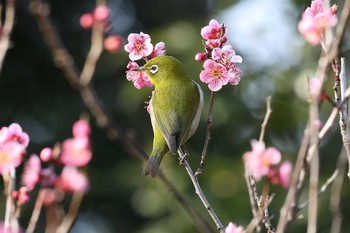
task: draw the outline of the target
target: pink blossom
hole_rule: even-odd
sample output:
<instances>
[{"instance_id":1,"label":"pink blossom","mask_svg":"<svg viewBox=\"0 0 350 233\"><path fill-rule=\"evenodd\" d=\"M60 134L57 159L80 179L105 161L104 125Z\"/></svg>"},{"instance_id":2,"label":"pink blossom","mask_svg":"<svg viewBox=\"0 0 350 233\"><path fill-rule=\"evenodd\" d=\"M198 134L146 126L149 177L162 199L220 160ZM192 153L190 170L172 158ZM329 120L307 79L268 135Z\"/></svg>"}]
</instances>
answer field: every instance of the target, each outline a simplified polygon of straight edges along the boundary
<instances>
[{"instance_id":1,"label":"pink blossom","mask_svg":"<svg viewBox=\"0 0 350 233\"><path fill-rule=\"evenodd\" d=\"M307 41L313 45L316 45L320 43L322 39L322 35L326 28L334 26L337 22L336 11L337 13L337 5L333 5L331 8L327 9L324 8L323 0L313 0L311 3L311 7L308 7L302 15L301 20L298 25L298 30Z\"/></svg>"},{"instance_id":2,"label":"pink blossom","mask_svg":"<svg viewBox=\"0 0 350 233\"><path fill-rule=\"evenodd\" d=\"M229 70L228 68L229 82L232 85L238 85L240 81L241 78L240 77L242 72L241 71L237 66L232 66Z\"/></svg>"},{"instance_id":3,"label":"pink blossom","mask_svg":"<svg viewBox=\"0 0 350 233\"><path fill-rule=\"evenodd\" d=\"M145 34L141 32L140 34L132 33L128 36L128 42L129 43L124 46L125 51L129 53L129 57L131 61L135 61L141 59L150 55L153 51L153 46L151 43L151 37L147 34Z\"/></svg>"},{"instance_id":4,"label":"pink blossom","mask_svg":"<svg viewBox=\"0 0 350 233\"><path fill-rule=\"evenodd\" d=\"M279 182L284 188L288 188L289 186L292 170L292 163L289 161L285 161L285 162L281 164L278 171L279 171Z\"/></svg>"},{"instance_id":5,"label":"pink blossom","mask_svg":"<svg viewBox=\"0 0 350 233\"><path fill-rule=\"evenodd\" d=\"M148 77L144 72L136 70L132 70L139 67L139 65L135 62L129 62L127 66L128 70L129 69L131 70L126 71L126 76L127 80L132 81L134 85L137 89L140 89L146 86L148 87L152 87L153 86Z\"/></svg>"},{"instance_id":6,"label":"pink blossom","mask_svg":"<svg viewBox=\"0 0 350 233\"><path fill-rule=\"evenodd\" d=\"M0 174L4 175L9 173L11 169L18 167L21 163L23 159L23 157L25 153L25 147L17 142L16 142L11 141L4 144L0 144Z\"/></svg>"},{"instance_id":7,"label":"pink blossom","mask_svg":"<svg viewBox=\"0 0 350 233\"><path fill-rule=\"evenodd\" d=\"M235 223L234 225L231 221L226 228L225 231L225 233L243 233L244 231L243 227L242 226L238 226L238 228Z\"/></svg>"},{"instance_id":8,"label":"pink blossom","mask_svg":"<svg viewBox=\"0 0 350 233\"><path fill-rule=\"evenodd\" d=\"M280 165L278 169L271 169L269 172L268 177L271 183L275 185L280 185L285 188L288 188L289 186L291 175L292 169L292 165L290 161L286 161Z\"/></svg>"},{"instance_id":9,"label":"pink blossom","mask_svg":"<svg viewBox=\"0 0 350 233\"><path fill-rule=\"evenodd\" d=\"M100 6L99 6L94 10L93 15L96 20L102 22L106 21L110 15L110 11L108 7L104 5Z\"/></svg>"},{"instance_id":10,"label":"pink blossom","mask_svg":"<svg viewBox=\"0 0 350 233\"><path fill-rule=\"evenodd\" d=\"M82 166L84 166L91 160L92 154L90 147L90 143L88 137L76 137L68 139L67 139L63 142L62 147L62 151L60 159L65 165Z\"/></svg>"},{"instance_id":11,"label":"pink blossom","mask_svg":"<svg viewBox=\"0 0 350 233\"><path fill-rule=\"evenodd\" d=\"M223 85L226 85L229 81L229 76L226 67L214 61L214 60L209 59L205 61L203 65L204 69L200 74L200 80L203 82L208 84L208 88L213 91L217 91L221 89Z\"/></svg>"},{"instance_id":12,"label":"pink blossom","mask_svg":"<svg viewBox=\"0 0 350 233\"><path fill-rule=\"evenodd\" d=\"M47 162L51 160L53 157L53 152L51 148L47 147L45 148L43 148L40 153L40 158L43 162Z\"/></svg>"},{"instance_id":13,"label":"pink blossom","mask_svg":"<svg viewBox=\"0 0 350 233\"><path fill-rule=\"evenodd\" d=\"M104 47L108 52L115 53L119 51L123 43L123 39L120 36L116 35L112 35L108 37L104 40Z\"/></svg>"},{"instance_id":14,"label":"pink blossom","mask_svg":"<svg viewBox=\"0 0 350 233\"><path fill-rule=\"evenodd\" d=\"M38 156L33 154L34 155L31 155L27 162L25 164L23 173L22 177L22 181L24 185L28 190L29 191L33 190L36 185L39 181L41 168L41 162Z\"/></svg>"},{"instance_id":15,"label":"pink blossom","mask_svg":"<svg viewBox=\"0 0 350 233\"><path fill-rule=\"evenodd\" d=\"M12 123L9 127L2 127L0 131L0 143L7 143L11 141L16 142L17 142L25 147L27 147L29 143L29 137L27 133L23 132L23 131L20 125L16 123Z\"/></svg>"},{"instance_id":16,"label":"pink blossom","mask_svg":"<svg viewBox=\"0 0 350 233\"><path fill-rule=\"evenodd\" d=\"M56 187L65 191L70 192L85 192L89 189L89 185L87 177L75 167L69 166L65 166L63 169L61 174L56 183Z\"/></svg>"},{"instance_id":17,"label":"pink blossom","mask_svg":"<svg viewBox=\"0 0 350 233\"><path fill-rule=\"evenodd\" d=\"M211 21L210 19L209 25L206 26L201 29L201 35L205 40L218 39L222 36L222 25L218 23L219 22L214 19L212 19Z\"/></svg>"},{"instance_id":18,"label":"pink blossom","mask_svg":"<svg viewBox=\"0 0 350 233\"><path fill-rule=\"evenodd\" d=\"M241 56L237 55L236 54L231 45L225 45L221 48L214 48L212 51L212 59L219 62L229 69L230 68L236 63L242 63L243 60Z\"/></svg>"},{"instance_id":19,"label":"pink blossom","mask_svg":"<svg viewBox=\"0 0 350 233\"><path fill-rule=\"evenodd\" d=\"M75 137L88 137L90 135L91 131L91 129L88 121L83 119L76 121L73 125L72 130L74 138Z\"/></svg>"},{"instance_id":20,"label":"pink blossom","mask_svg":"<svg viewBox=\"0 0 350 233\"><path fill-rule=\"evenodd\" d=\"M153 51L151 55L152 58L159 56L161 56L165 55L166 50L165 49L165 44L164 42L160 42L158 43L154 46L154 47Z\"/></svg>"},{"instance_id":21,"label":"pink blossom","mask_svg":"<svg viewBox=\"0 0 350 233\"><path fill-rule=\"evenodd\" d=\"M275 165L279 163L281 159L281 154L277 149L272 147L266 148L265 147L265 143L254 140L251 141L252 151L246 152L244 153L243 158L245 165L246 171L251 175L257 180L260 180L262 176L264 176L268 174L271 169L273 165Z\"/></svg>"},{"instance_id":22,"label":"pink blossom","mask_svg":"<svg viewBox=\"0 0 350 233\"><path fill-rule=\"evenodd\" d=\"M94 19L92 14L90 13L87 13L83 14L80 18L80 24L82 28L87 29L91 28L92 27L94 23Z\"/></svg>"}]
</instances>

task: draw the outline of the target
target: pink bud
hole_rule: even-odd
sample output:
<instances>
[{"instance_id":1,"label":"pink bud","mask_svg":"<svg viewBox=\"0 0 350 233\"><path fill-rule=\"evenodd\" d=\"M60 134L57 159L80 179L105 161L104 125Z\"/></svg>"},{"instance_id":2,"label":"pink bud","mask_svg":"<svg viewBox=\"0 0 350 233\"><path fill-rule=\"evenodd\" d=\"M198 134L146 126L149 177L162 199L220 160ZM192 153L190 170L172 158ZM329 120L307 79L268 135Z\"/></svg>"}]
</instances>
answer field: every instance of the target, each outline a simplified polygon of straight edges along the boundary
<instances>
[{"instance_id":1,"label":"pink bud","mask_svg":"<svg viewBox=\"0 0 350 233\"><path fill-rule=\"evenodd\" d=\"M78 121L74 123L72 129L74 137L88 137L90 134L91 130L89 124L87 120L78 120Z\"/></svg>"},{"instance_id":2,"label":"pink bud","mask_svg":"<svg viewBox=\"0 0 350 233\"><path fill-rule=\"evenodd\" d=\"M47 148L42 149L42 151L40 153L40 158L43 162L47 162L51 160L53 156L53 152L51 148L45 147Z\"/></svg>"},{"instance_id":3,"label":"pink bud","mask_svg":"<svg viewBox=\"0 0 350 233\"><path fill-rule=\"evenodd\" d=\"M103 22L107 20L110 15L110 11L108 7L104 5L100 6L98 6L95 10L93 14L94 18L98 21Z\"/></svg>"},{"instance_id":4,"label":"pink bud","mask_svg":"<svg viewBox=\"0 0 350 233\"><path fill-rule=\"evenodd\" d=\"M195 55L195 60L199 62L202 62L208 58L208 53L202 53L200 52Z\"/></svg>"},{"instance_id":5,"label":"pink bud","mask_svg":"<svg viewBox=\"0 0 350 233\"><path fill-rule=\"evenodd\" d=\"M87 13L83 14L80 18L80 24L82 28L87 29L91 28L93 26L94 20L93 15L90 13Z\"/></svg>"},{"instance_id":6,"label":"pink bud","mask_svg":"<svg viewBox=\"0 0 350 233\"><path fill-rule=\"evenodd\" d=\"M121 37L117 35L114 35L107 37L104 42L104 48L109 52L118 52L122 45L123 41Z\"/></svg>"}]
</instances>

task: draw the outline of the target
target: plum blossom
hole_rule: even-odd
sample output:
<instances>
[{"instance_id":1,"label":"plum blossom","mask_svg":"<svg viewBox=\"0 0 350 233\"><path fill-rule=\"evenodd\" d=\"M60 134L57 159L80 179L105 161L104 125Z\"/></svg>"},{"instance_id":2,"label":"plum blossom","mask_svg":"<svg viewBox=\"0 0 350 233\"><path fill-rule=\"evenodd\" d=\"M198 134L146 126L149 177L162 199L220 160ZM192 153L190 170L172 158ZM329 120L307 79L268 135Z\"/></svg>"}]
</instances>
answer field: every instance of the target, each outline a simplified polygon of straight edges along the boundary
<instances>
[{"instance_id":1,"label":"plum blossom","mask_svg":"<svg viewBox=\"0 0 350 233\"><path fill-rule=\"evenodd\" d=\"M3 144L0 144L0 174L5 175L9 174L10 170L17 167L22 163L23 157L25 154L25 147L22 145L16 142L11 141Z\"/></svg>"},{"instance_id":2,"label":"plum blossom","mask_svg":"<svg viewBox=\"0 0 350 233\"><path fill-rule=\"evenodd\" d=\"M238 226L235 224L231 222L230 222L226 228L225 229L225 233L243 233L245 232L242 226Z\"/></svg>"},{"instance_id":3,"label":"plum blossom","mask_svg":"<svg viewBox=\"0 0 350 233\"><path fill-rule=\"evenodd\" d=\"M28 202L30 198L29 199L28 191L29 191L27 187L23 186L17 191L14 191L12 194L12 196L13 198L18 200L18 203L23 204Z\"/></svg>"},{"instance_id":4,"label":"plum blossom","mask_svg":"<svg viewBox=\"0 0 350 233\"><path fill-rule=\"evenodd\" d=\"M62 171L61 175L58 178L56 183L56 187L65 191L70 192L85 192L89 189L89 185L87 177L75 167L71 166L65 166Z\"/></svg>"},{"instance_id":5,"label":"plum blossom","mask_svg":"<svg viewBox=\"0 0 350 233\"><path fill-rule=\"evenodd\" d=\"M92 154L90 147L90 143L88 138L86 137L75 137L73 138L67 139L63 142L62 147L61 160L64 164L68 165L79 166L84 166L91 160Z\"/></svg>"},{"instance_id":6,"label":"plum blossom","mask_svg":"<svg viewBox=\"0 0 350 233\"><path fill-rule=\"evenodd\" d=\"M128 37L128 42L129 43L124 46L125 51L129 53L129 57L131 61L134 61L139 60L148 56L153 52L153 46L151 42L151 37L147 34L146 34L142 32L139 34L135 33L131 33Z\"/></svg>"},{"instance_id":7,"label":"plum blossom","mask_svg":"<svg viewBox=\"0 0 350 233\"><path fill-rule=\"evenodd\" d=\"M301 20L298 25L298 29L301 34L310 44L315 45L320 44L322 37L323 33L327 28L335 26L337 22L337 18L336 14L337 12L337 5L334 5L330 8L325 8L322 0L313 0L310 7L307 8L302 15Z\"/></svg>"},{"instance_id":8,"label":"plum blossom","mask_svg":"<svg viewBox=\"0 0 350 233\"><path fill-rule=\"evenodd\" d=\"M41 162L38 156L34 154L32 155L31 155L27 162L25 164L23 173L22 177L22 181L24 185L27 189L29 191L33 190L37 183L39 182L41 169Z\"/></svg>"},{"instance_id":9,"label":"plum blossom","mask_svg":"<svg viewBox=\"0 0 350 233\"><path fill-rule=\"evenodd\" d=\"M152 87L153 86L148 77L144 72L137 70L132 70L139 67L139 65L135 62L129 62L127 66L128 70L129 69L131 70L126 71L126 77L128 81L132 81L134 85L137 89L140 89L146 86L148 87Z\"/></svg>"},{"instance_id":10,"label":"plum blossom","mask_svg":"<svg viewBox=\"0 0 350 233\"><path fill-rule=\"evenodd\" d=\"M207 47L212 48L219 47L222 43L226 42L227 39L225 34L226 30L225 26L218 23L218 21L214 19L212 19L207 26L203 27L201 31L201 35L206 41L205 43Z\"/></svg>"},{"instance_id":11,"label":"plum blossom","mask_svg":"<svg viewBox=\"0 0 350 233\"><path fill-rule=\"evenodd\" d=\"M72 127L73 136L76 137L89 137L90 133L91 133L91 129L89 124L87 120L83 119L82 119L75 122Z\"/></svg>"},{"instance_id":12,"label":"plum blossom","mask_svg":"<svg viewBox=\"0 0 350 233\"><path fill-rule=\"evenodd\" d=\"M210 59L205 61L203 65L204 69L200 74L200 80L203 82L208 84L208 88L213 91L217 91L221 89L223 85L226 85L229 81L229 75L225 66Z\"/></svg>"},{"instance_id":13,"label":"plum blossom","mask_svg":"<svg viewBox=\"0 0 350 233\"><path fill-rule=\"evenodd\" d=\"M29 143L29 137L27 133L23 132L22 127L17 123L13 123L7 127L2 127L0 131L0 144L7 143L11 141L16 142L20 144L25 147L27 147Z\"/></svg>"},{"instance_id":14,"label":"plum blossom","mask_svg":"<svg viewBox=\"0 0 350 233\"><path fill-rule=\"evenodd\" d=\"M161 56L165 55L165 44L164 42L161 42L157 43L154 47L154 49L151 55L151 58L158 57L156 56Z\"/></svg>"},{"instance_id":15,"label":"plum blossom","mask_svg":"<svg viewBox=\"0 0 350 233\"><path fill-rule=\"evenodd\" d=\"M135 69L141 67L135 61L142 59L146 61L155 57L161 56L165 55L166 51L164 42L158 42L154 47L151 41L151 37L147 34L140 32L140 34L135 33L131 33L128 37L128 43L124 47L125 51L129 53L129 57L131 61L128 63L127 68L130 69L126 71L126 76L127 80L131 81L137 89L141 89L144 87L151 87L153 86L148 77L145 73L140 70Z\"/></svg>"},{"instance_id":16,"label":"plum blossom","mask_svg":"<svg viewBox=\"0 0 350 233\"><path fill-rule=\"evenodd\" d=\"M87 13L83 14L80 18L80 23L81 27L85 29L89 29L93 26L94 22L94 18L92 13Z\"/></svg>"},{"instance_id":17,"label":"plum blossom","mask_svg":"<svg viewBox=\"0 0 350 233\"><path fill-rule=\"evenodd\" d=\"M285 188L288 188L289 186L291 175L292 169L292 165L290 161L286 161L280 165L278 169L271 169L268 175L268 177L271 183L275 185L280 185Z\"/></svg>"},{"instance_id":18,"label":"plum blossom","mask_svg":"<svg viewBox=\"0 0 350 233\"><path fill-rule=\"evenodd\" d=\"M212 91L217 91L221 89L223 85L230 83L232 85L238 85L240 81L240 77L242 73L240 69L235 65L238 63L242 63L243 60L241 56L237 55L231 45L226 43L227 42L226 33L226 28L223 24L219 24L215 19L212 19L207 26L203 27L201 31L201 34L204 40L206 40L205 45L205 52L198 52L194 59L200 62L205 61L203 66L204 70L200 74L200 80L203 82L208 84L208 88Z\"/></svg>"},{"instance_id":19,"label":"plum blossom","mask_svg":"<svg viewBox=\"0 0 350 233\"><path fill-rule=\"evenodd\" d=\"M116 35L112 35L108 37L104 40L104 48L109 52L115 53L119 51L123 43L123 39L120 36Z\"/></svg>"},{"instance_id":20,"label":"plum blossom","mask_svg":"<svg viewBox=\"0 0 350 233\"><path fill-rule=\"evenodd\" d=\"M110 12L109 8L105 5L103 5L96 7L96 8L93 13L93 16L95 20L102 22L106 21L109 17L110 16Z\"/></svg>"},{"instance_id":21,"label":"plum blossom","mask_svg":"<svg viewBox=\"0 0 350 233\"><path fill-rule=\"evenodd\" d=\"M265 148L265 144L262 142L254 140L251 141L252 151L244 152L243 158L245 165L246 171L256 179L257 181L268 174L272 168L272 166L277 164L280 162L281 158L281 154L277 149L273 147Z\"/></svg>"},{"instance_id":22,"label":"plum blossom","mask_svg":"<svg viewBox=\"0 0 350 233\"><path fill-rule=\"evenodd\" d=\"M53 157L53 152L51 148L47 147L46 147L42 149L39 156L40 156L40 158L43 162L47 162L51 160Z\"/></svg>"}]
</instances>

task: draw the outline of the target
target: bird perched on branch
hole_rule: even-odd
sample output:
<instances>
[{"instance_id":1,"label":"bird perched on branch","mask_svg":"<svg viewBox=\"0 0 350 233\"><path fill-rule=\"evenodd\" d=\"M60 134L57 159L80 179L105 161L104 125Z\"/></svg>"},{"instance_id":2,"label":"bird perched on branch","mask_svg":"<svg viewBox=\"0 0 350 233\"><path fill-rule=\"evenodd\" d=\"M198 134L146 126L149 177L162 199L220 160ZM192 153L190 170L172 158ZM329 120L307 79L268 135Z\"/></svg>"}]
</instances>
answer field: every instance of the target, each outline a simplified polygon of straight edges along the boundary
<instances>
[{"instance_id":1,"label":"bird perched on branch","mask_svg":"<svg viewBox=\"0 0 350 233\"><path fill-rule=\"evenodd\" d=\"M203 105L203 94L199 85L191 79L180 62L172 56L159 56L150 60L143 66L135 69L146 73L152 84L156 87L149 104L149 109L154 136L152 153L146 166L143 171L143 175L148 175L153 177L157 176L160 163L165 154L169 151L175 155L180 148L195 132L198 126Z\"/></svg>"}]
</instances>

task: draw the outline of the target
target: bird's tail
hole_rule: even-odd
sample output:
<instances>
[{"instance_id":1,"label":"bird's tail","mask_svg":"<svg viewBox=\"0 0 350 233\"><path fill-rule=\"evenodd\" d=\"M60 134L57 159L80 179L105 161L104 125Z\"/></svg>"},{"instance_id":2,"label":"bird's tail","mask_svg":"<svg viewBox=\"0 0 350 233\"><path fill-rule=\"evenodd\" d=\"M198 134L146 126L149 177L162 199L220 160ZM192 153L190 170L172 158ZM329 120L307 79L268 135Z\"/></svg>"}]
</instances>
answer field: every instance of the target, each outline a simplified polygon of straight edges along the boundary
<instances>
[{"instance_id":1,"label":"bird's tail","mask_svg":"<svg viewBox=\"0 0 350 233\"><path fill-rule=\"evenodd\" d=\"M151 155L146 166L143 170L142 175L147 176L156 177L158 175L159 171L159 166L163 157L163 155Z\"/></svg>"}]
</instances>

